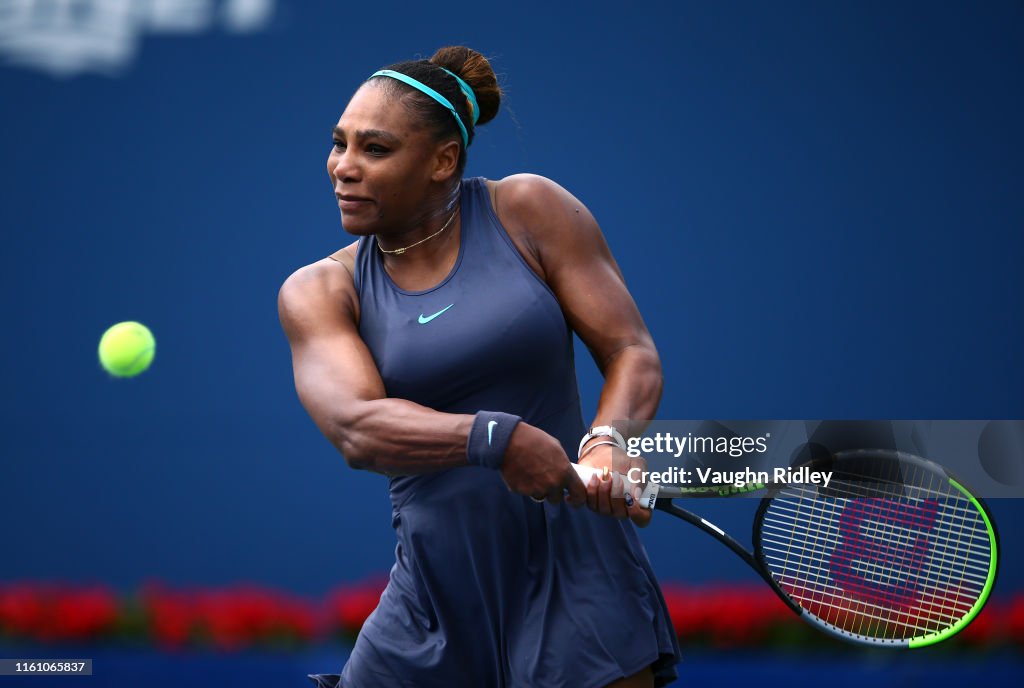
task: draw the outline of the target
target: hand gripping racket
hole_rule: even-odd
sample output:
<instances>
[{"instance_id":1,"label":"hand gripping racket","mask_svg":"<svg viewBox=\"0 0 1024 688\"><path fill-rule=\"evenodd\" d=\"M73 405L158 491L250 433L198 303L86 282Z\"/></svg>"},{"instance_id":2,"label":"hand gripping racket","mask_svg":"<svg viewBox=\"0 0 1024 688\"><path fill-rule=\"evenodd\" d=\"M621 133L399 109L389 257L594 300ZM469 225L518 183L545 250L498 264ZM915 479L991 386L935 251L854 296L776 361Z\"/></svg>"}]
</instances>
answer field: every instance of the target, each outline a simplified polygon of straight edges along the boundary
<instances>
[{"instance_id":1,"label":"hand gripping racket","mask_svg":"<svg viewBox=\"0 0 1024 688\"><path fill-rule=\"evenodd\" d=\"M819 629L849 641L873 646L908 648L927 646L954 636L977 616L988 598L996 578L998 543L994 522L984 503L941 467L914 455L890 450L853 450L836 453L826 465L814 465L815 470L833 471L828 487L810 484L749 485L734 492L768 487L754 518L752 553L715 525L673 503L673 498L712 493L706 488L647 484L639 501L648 508L657 508L687 521L724 544L760 574L791 610ZM585 484L596 469L574 464Z\"/></svg>"}]
</instances>

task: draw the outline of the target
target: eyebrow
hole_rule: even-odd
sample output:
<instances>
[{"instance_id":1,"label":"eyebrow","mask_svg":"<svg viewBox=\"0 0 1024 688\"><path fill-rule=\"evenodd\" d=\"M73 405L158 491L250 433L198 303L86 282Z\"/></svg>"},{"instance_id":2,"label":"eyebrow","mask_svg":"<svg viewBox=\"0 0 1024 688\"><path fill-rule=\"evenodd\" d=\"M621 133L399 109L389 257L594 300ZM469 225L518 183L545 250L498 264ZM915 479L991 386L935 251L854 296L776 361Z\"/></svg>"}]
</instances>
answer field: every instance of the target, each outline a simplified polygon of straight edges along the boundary
<instances>
[{"instance_id":1,"label":"eyebrow","mask_svg":"<svg viewBox=\"0 0 1024 688\"><path fill-rule=\"evenodd\" d=\"M379 138L393 145L400 143L399 137L387 131L378 129L368 129L366 130L360 130L355 133L356 139L373 138ZM336 125L333 129L332 134L335 137L344 137L344 131Z\"/></svg>"}]
</instances>

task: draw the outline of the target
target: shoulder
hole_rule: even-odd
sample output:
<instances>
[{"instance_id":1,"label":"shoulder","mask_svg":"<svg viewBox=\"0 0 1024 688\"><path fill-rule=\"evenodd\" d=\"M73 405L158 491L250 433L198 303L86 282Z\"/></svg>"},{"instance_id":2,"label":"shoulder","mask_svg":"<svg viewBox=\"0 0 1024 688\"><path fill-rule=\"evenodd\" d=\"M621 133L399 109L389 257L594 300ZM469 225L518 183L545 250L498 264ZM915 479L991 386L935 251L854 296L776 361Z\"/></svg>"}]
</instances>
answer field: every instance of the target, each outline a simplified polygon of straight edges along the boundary
<instances>
[{"instance_id":1,"label":"shoulder","mask_svg":"<svg viewBox=\"0 0 1024 688\"><path fill-rule=\"evenodd\" d=\"M596 221L584 204L566 189L551 179L536 174L514 174L491 184L492 202L499 220L522 251L528 251L535 260L542 275L549 276L551 264L567 251L585 252L589 248L605 250L604 238Z\"/></svg>"},{"instance_id":2,"label":"shoulder","mask_svg":"<svg viewBox=\"0 0 1024 688\"><path fill-rule=\"evenodd\" d=\"M492 197L503 222L507 216L512 222L526 224L532 227L564 225L564 220L576 214L583 207L581 202L562 186L547 177L522 172L489 183L492 189Z\"/></svg>"},{"instance_id":3,"label":"shoulder","mask_svg":"<svg viewBox=\"0 0 1024 688\"><path fill-rule=\"evenodd\" d=\"M353 279L353 266L355 247L354 243L327 257L297 269L285 279L278 292L278 310L282 325L291 336L291 330L300 330L317 321L329 320L333 317L355 320L358 316L358 302Z\"/></svg>"},{"instance_id":4,"label":"shoulder","mask_svg":"<svg viewBox=\"0 0 1024 688\"><path fill-rule=\"evenodd\" d=\"M349 273L354 275L354 267L359 243L357 239L346 246L339 249L329 256L328 259L338 263L347 269Z\"/></svg>"}]
</instances>

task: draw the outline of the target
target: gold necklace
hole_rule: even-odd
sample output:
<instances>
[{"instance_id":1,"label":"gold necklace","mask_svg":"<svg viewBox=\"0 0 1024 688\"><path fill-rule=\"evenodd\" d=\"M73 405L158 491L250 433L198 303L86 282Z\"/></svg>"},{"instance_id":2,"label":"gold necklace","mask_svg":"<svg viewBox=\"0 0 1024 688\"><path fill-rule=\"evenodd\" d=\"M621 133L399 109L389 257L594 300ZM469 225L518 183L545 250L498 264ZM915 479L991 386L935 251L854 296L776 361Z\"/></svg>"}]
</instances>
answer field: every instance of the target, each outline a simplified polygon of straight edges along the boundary
<instances>
[{"instance_id":1,"label":"gold necklace","mask_svg":"<svg viewBox=\"0 0 1024 688\"><path fill-rule=\"evenodd\" d=\"M409 249L421 244L438 235L446 229L447 229L453 220L456 214L458 214L459 208L456 208L456 210L441 229L427 237L408 246L390 250L382 249L378 239L377 245L382 253L400 255Z\"/></svg>"}]
</instances>

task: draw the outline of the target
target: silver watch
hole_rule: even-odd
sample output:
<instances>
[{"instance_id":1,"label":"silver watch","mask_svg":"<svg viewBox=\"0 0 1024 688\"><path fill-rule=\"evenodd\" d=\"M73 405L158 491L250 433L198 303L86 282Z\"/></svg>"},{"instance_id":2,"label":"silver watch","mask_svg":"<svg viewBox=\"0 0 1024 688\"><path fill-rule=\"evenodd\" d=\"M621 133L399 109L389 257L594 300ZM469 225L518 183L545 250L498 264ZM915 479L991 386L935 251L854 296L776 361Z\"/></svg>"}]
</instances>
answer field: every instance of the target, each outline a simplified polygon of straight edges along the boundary
<instances>
[{"instance_id":1,"label":"silver watch","mask_svg":"<svg viewBox=\"0 0 1024 688\"><path fill-rule=\"evenodd\" d=\"M585 444L591 439L595 437L604 436L611 437L620 448L625 451L627 447L626 443L622 435L611 425L592 427L582 438L577 452L578 458L582 451Z\"/></svg>"}]
</instances>

